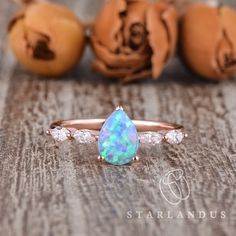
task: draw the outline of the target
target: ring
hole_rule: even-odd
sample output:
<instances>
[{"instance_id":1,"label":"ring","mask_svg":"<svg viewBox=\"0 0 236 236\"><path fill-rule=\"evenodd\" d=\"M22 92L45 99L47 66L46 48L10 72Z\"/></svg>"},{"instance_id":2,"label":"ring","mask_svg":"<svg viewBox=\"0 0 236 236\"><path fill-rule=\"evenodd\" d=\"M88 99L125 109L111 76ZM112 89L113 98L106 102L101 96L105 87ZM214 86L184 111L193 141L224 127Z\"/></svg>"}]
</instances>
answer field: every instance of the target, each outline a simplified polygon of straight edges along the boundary
<instances>
[{"instance_id":1,"label":"ring","mask_svg":"<svg viewBox=\"0 0 236 236\"><path fill-rule=\"evenodd\" d=\"M180 144L187 135L187 134L183 132L184 126L172 123L151 121L135 120L130 119L121 106L118 106L112 114L106 119L89 119L67 120L60 120L52 123L46 133L52 137L56 141L62 142L68 140L75 140L80 143L89 143L98 142L99 159L104 160L113 165L121 165L126 164L134 160L138 160L137 154L139 143L154 145L158 144L164 141L170 144Z\"/></svg>"}]
</instances>

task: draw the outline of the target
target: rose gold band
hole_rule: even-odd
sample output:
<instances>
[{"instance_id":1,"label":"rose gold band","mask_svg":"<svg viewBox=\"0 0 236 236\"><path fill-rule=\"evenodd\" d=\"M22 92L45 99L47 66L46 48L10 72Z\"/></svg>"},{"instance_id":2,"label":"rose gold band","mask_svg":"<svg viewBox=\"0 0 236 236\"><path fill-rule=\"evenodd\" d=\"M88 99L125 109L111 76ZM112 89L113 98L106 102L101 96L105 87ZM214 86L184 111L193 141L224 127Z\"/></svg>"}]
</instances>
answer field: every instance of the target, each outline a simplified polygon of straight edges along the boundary
<instances>
[{"instance_id":1,"label":"rose gold band","mask_svg":"<svg viewBox=\"0 0 236 236\"><path fill-rule=\"evenodd\" d=\"M75 129L79 130L86 129L90 130L99 131L104 123L106 119L79 119L77 120L61 120L54 122L50 125L50 128L54 128L59 126L62 127ZM142 132L153 131L153 132L162 131L176 130L183 129L183 126L178 124L163 122L150 121L136 120L132 120L136 127L138 132Z\"/></svg>"}]
</instances>

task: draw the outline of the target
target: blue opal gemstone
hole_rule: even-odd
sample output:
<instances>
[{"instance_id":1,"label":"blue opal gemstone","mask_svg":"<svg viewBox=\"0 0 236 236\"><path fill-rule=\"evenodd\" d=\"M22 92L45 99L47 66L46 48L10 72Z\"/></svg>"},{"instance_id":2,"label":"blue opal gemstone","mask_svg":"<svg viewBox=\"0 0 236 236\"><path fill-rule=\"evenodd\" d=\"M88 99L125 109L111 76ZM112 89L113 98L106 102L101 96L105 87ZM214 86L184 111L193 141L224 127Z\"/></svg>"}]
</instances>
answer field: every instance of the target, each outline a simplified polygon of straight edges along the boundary
<instances>
[{"instance_id":1,"label":"blue opal gemstone","mask_svg":"<svg viewBox=\"0 0 236 236\"><path fill-rule=\"evenodd\" d=\"M121 165L129 163L136 155L138 147L138 135L137 130L135 126L126 113L123 110L119 109L115 111L107 118L100 131L98 141L98 149L101 156L109 163L116 165Z\"/></svg>"}]
</instances>

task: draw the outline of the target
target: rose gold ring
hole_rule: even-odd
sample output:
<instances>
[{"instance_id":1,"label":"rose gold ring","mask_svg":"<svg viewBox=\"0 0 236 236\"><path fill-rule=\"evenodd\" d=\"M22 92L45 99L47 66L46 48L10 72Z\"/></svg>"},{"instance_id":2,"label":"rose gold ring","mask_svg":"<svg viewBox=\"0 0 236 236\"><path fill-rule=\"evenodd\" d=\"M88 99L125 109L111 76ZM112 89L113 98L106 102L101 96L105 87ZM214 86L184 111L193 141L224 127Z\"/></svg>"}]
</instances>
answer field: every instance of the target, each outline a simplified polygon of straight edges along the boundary
<instances>
[{"instance_id":1,"label":"rose gold ring","mask_svg":"<svg viewBox=\"0 0 236 236\"><path fill-rule=\"evenodd\" d=\"M81 143L90 143L98 141L98 149L100 154L99 158L104 159L108 162L115 165L120 165L128 163L132 160L137 160L136 152L137 153L139 143L154 145L158 144L164 141L170 144L180 144L187 135L187 134L183 132L184 127L181 125L165 122L137 120L131 120L120 105L107 119L88 119L62 120L56 121L51 124L49 130L47 130L47 134L51 136L55 141L75 140Z\"/></svg>"}]
</instances>

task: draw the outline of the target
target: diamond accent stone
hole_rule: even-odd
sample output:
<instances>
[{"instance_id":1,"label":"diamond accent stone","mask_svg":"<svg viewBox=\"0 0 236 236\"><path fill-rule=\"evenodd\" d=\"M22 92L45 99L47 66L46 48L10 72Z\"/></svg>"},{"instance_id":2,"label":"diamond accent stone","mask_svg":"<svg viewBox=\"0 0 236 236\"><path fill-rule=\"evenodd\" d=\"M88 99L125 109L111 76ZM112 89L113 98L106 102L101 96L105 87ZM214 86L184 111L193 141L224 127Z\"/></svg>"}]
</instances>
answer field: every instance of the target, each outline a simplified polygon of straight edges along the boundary
<instances>
[{"instance_id":1,"label":"diamond accent stone","mask_svg":"<svg viewBox=\"0 0 236 236\"><path fill-rule=\"evenodd\" d=\"M54 140L61 142L65 141L67 140L69 135L70 135L70 131L67 129L63 127L57 126L59 127L52 128L54 129L49 129L49 132Z\"/></svg>"},{"instance_id":2,"label":"diamond accent stone","mask_svg":"<svg viewBox=\"0 0 236 236\"><path fill-rule=\"evenodd\" d=\"M77 142L82 143L91 143L96 141L96 139L94 135L88 130L78 130L74 132L73 137Z\"/></svg>"},{"instance_id":3,"label":"diamond accent stone","mask_svg":"<svg viewBox=\"0 0 236 236\"><path fill-rule=\"evenodd\" d=\"M182 141L184 137L184 133L180 130L172 130L168 132L167 133L165 136L166 141L170 144L180 144Z\"/></svg>"},{"instance_id":4,"label":"diamond accent stone","mask_svg":"<svg viewBox=\"0 0 236 236\"><path fill-rule=\"evenodd\" d=\"M147 132L145 133L141 133L139 136L140 143L154 145L161 143L164 137L161 133L155 132Z\"/></svg>"}]
</instances>

